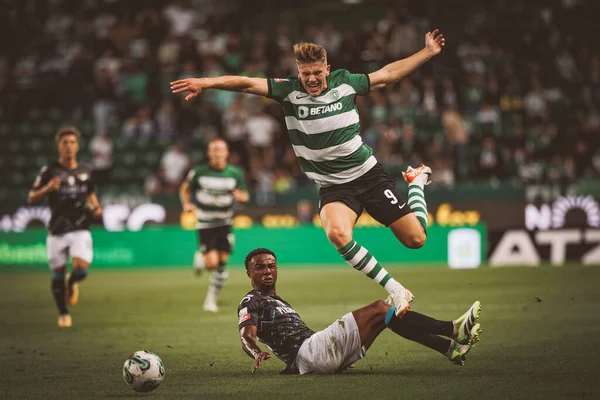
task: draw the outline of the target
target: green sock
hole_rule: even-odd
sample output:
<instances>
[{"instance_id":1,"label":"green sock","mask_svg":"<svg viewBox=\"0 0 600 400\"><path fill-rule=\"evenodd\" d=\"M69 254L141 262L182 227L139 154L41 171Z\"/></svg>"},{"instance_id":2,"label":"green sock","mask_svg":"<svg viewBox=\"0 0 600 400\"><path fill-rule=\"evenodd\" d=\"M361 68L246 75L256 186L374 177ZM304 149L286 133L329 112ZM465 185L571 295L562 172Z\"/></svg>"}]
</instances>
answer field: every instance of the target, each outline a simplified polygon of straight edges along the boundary
<instances>
[{"instance_id":1,"label":"green sock","mask_svg":"<svg viewBox=\"0 0 600 400\"><path fill-rule=\"evenodd\" d=\"M427 207L425 199L423 185L416 182L414 182L409 185L408 198L408 204L411 209L426 233L428 225L428 218Z\"/></svg>"},{"instance_id":2,"label":"green sock","mask_svg":"<svg viewBox=\"0 0 600 400\"><path fill-rule=\"evenodd\" d=\"M369 252L368 250L356 242L353 240L340 249L338 251L350 266L361 272L378 283L389 293L393 290L397 290L403 288L377 261Z\"/></svg>"}]
</instances>

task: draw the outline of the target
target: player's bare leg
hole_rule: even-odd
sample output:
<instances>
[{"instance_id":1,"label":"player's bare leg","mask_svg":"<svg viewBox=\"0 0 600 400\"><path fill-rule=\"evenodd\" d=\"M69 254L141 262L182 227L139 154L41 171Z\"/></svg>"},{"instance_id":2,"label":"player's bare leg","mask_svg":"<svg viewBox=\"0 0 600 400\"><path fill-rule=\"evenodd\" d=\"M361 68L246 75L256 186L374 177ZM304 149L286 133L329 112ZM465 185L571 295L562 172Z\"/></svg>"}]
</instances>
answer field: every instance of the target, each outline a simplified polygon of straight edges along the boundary
<instances>
[{"instance_id":1,"label":"player's bare leg","mask_svg":"<svg viewBox=\"0 0 600 400\"><path fill-rule=\"evenodd\" d=\"M78 303L79 297L79 282L85 279L87 276L90 265L91 264L77 257L72 257L72 272L68 274L65 282L66 288L66 294L69 306L74 306Z\"/></svg>"},{"instance_id":2,"label":"player's bare leg","mask_svg":"<svg viewBox=\"0 0 600 400\"><path fill-rule=\"evenodd\" d=\"M354 226L358 218L357 214L345 204L341 202L332 202L323 206L320 215L323 227L330 242L339 250L352 240Z\"/></svg>"},{"instance_id":3,"label":"player's bare leg","mask_svg":"<svg viewBox=\"0 0 600 400\"><path fill-rule=\"evenodd\" d=\"M352 209L342 202L332 202L323 206L321 210L320 217L326 234L328 238L348 264L368 277L374 280L382 286L394 300L395 309L398 316L401 317L404 313L410 309L410 302L413 298L412 293L395 280L377 261L368 250L352 239L353 229L358 216Z\"/></svg>"},{"instance_id":4,"label":"player's bare leg","mask_svg":"<svg viewBox=\"0 0 600 400\"><path fill-rule=\"evenodd\" d=\"M66 266L52 268L52 283L51 288L53 296L59 312L58 323L59 327L72 327L72 320L67 307L65 280Z\"/></svg>"},{"instance_id":5,"label":"player's bare leg","mask_svg":"<svg viewBox=\"0 0 600 400\"><path fill-rule=\"evenodd\" d=\"M416 216L412 213L410 213L397 220L390 225L391 230L399 241L406 247L412 249L417 249L423 246L426 240L426 233Z\"/></svg>"},{"instance_id":6,"label":"player's bare leg","mask_svg":"<svg viewBox=\"0 0 600 400\"><path fill-rule=\"evenodd\" d=\"M366 306L352 312L359 330L360 340L366 351L370 347L379 335L386 327L384 320L387 313L391 306L382 300L379 300Z\"/></svg>"},{"instance_id":7,"label":"player's bare leg","mask_svg":"<svg viewBox=\"0 0 600 400\"><path fill-rule=\"evenodd\" d=\"M219 261L219 252L215 249L207 251L203 255L204 261L206 269L210 270L214 270L217 269Z\"/></svg>"}]
</instances>

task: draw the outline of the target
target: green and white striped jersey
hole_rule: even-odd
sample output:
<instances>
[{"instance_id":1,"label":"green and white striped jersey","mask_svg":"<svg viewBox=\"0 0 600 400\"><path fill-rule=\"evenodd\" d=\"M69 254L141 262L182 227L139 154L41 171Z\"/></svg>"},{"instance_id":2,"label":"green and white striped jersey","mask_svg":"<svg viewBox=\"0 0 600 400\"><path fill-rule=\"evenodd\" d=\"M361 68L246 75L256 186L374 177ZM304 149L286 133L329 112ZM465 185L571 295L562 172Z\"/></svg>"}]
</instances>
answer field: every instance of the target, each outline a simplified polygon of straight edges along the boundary
<instances>
[{"instance_id":1,"label":"green and white striped jersey","mask_svg":"<svg viewBox=\"0 0 600 400\"><path fill-rule=\"evenodd\" d=\"M301 81L295 77L284 79L268 78L269 90L268 96L282 104L288 133L295 152L304 171L309 178L322 185L343 184L356 179L370 170L377 162L370 147L363 143L360 133L359 115L355 102L355 96L368 94L370 87L368 75L362 74L352 74L346 70L334 70L327 78L327 90L317 97L310 97L302 86Z\"/></svg>"},{"instance_id":2,"label":"green and white striped jersey","mask_svg":"<svg viewBox=\"0 0 600 400\"><path fill-rule=\"evenodd\" d=\"M233 212L233 195L232 193L235 188L242 190L246 190L243 171L238 167L231 165L227 165L224 170L217 170L206 164L201 164L196 166L190 170L187 177L187 181L190 186L191 201L197 208L197 216L198 220L197 229L213 228L232 224Z\"/></svg>"}]
</instances>

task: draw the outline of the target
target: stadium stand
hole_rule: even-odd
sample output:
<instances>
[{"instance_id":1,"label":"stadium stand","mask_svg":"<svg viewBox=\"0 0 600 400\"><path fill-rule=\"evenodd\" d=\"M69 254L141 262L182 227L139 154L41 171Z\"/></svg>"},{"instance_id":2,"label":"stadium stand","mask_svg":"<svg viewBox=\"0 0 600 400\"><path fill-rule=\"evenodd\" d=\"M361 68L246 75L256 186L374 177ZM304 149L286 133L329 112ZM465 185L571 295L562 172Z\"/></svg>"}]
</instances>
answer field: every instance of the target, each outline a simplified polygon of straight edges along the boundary
<instances>
[{"instance_id":1,"label":"stadium stand","mask_svg":"<svg viewBox=\"0 0 600 400\"><path fill-rule=\"evenodd\" d=\"M232 74L285 77L295 72L292 46L295 41L313 41L327 47L332 68L345 68L355 72L371 72L422 47L424 33L437 27L444 32L449 44L442 55L390 90L373 93L359 101L364 138L396 178L408 163L430 162L436 173L436 186L470 188L476 181L485 187L545 182L564 184L582 179L584 186L600 174L600 54L585 26L591 26L593 15L584 12L585 0L512 1L394 2L378 1L357 5L342 19L330 22L314 21L309 13L339 8L339 1L309 2L311 11L269 1L253 11L253 19L247 19L249 5L231 0L147 1L54 0L49 2L23 1L5 2L0 27L2 38L19 37L19 41L4 40L0 61L0 203L24 196L40 165L55 158L53 136L59 125L76 124L83 134L82 158L91 162L95 156L86 150L95 135L107 131L111 147L110 179L103 189L103 193L161 192L160 162L171 142L181 143L193 162L202 161L206 140L218 135L237 141L232 161L246 166L251 186L269 198L269 191L281 193L311 185L300 170L289 145L278 106L268 101L224 92L209 92L186 104L170 93L168 82L180 77ZM245 122L261 108L281 126L272 137L273 163L265 162L251 142ZM475 7L478 12L461 15L462 7Z\"/></svg>"}]
</instances>

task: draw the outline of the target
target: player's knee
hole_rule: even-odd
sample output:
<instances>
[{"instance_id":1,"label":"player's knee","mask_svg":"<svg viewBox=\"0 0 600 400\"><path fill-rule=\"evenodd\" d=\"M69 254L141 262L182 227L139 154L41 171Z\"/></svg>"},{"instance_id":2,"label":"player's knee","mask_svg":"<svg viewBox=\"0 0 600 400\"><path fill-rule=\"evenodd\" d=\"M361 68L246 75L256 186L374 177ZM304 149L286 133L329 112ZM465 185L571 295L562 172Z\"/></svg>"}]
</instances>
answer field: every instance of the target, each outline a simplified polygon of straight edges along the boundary
<instances>
[{"instance_id":1,"label":"player's knee","mask_svg":"<svg viewBox=\"0 0 600 400\"><path fill-rule=\"evenodd\" d=\"M329 240L336 248L340 248L344 246L349 243L352 239L351 232L341 228L337 227L333 227L328 229L326 233Z\"/></svg>"},{"instance_id":2,"label":"player's knee","mask_svg":"<svg viewBox=\"0 0 600 400\"><path fill-rule=\"evenodd\" d=\"M212 251L204 256L205 266L209 269L214 269L218 267L219 261L218 255L213 253Z\"/></svg>"},{"instance_id":3,"label":"player's knee","mask_svg":"<svg viewBox=\"0 0 600 400\"><path fill-rule=\"evenodd\" d=\"M406 246L412 249L417 249L422 248L426 241L426 236L425 232L420 232L414 234L410 236L408 242Z\"/></svg>"},{"instance_id":4,"label":"player's knee","mask_svg":"<svg viewBox=\"0 0 600 400\"><path fill-rule=\"evenodd\" d=\"M72 265L73 270L87 270L89 267L89 263L86 262L82 260L78 260L74 259L73 258Z\"/></svg>"},{"instance_id":5,"label":"player's knee","mask_svg":"<svg viewBox=\"0 0 600 400\"><path fill-rule=\"evenodd\" d=\"M371 307L374 309L375 313L385 315L391 306L383 300L378 300L372 303L371 302Z\"/></svg>"}]
</instances>

